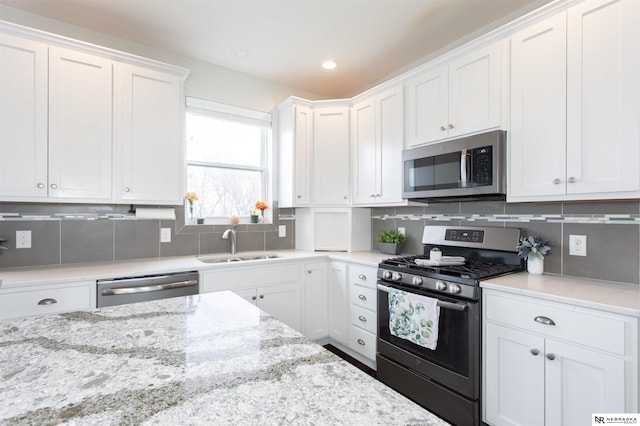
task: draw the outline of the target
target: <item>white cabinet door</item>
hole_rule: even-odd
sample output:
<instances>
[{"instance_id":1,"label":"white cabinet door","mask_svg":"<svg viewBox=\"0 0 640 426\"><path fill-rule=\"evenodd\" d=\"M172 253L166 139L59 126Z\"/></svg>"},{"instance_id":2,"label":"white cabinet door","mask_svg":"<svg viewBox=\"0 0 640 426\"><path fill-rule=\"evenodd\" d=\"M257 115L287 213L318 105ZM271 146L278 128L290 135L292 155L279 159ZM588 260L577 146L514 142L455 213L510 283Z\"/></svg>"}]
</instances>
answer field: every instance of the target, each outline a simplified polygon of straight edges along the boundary
<instances>
[{"instance_id":1,"label":"white cabinet door","mask_svg":"<svg viewBox=\"0 0 640 426\"><path fill-rule=\"evenodd\" d=\"M124 202L182 204L184 170L183 157L183 134L182 129L184 102L182 98L182 80L173 75L139 67L122 64L118 72L119 81L120 125L119 136L121 147L121 163L122 171L120 185L116 192L119 198Z\"/></svg>"},{"instance_id":2,"label":"white cabinet door","mask_svg":"<svg viewBox=\"0 0 640 426\"><path fill-rule=\"evenodd\" d=\"M294 199L293 206L305 206L310 204L311 200L311 189L313 141L313 110L307 106L297 105L294 108L294 137L293 141L295 154L294 173Z\"/></svg>"},{"instance_id":3,"label":"white cabinet door","mask_svg":"<svg viewBox=\"0 0 640 426\"><path fill-rule=\"evenodd\" d=\"M501 41L475 51L453 60L449 64L449 115L447 125L449 137L462 135L485 129L495 128L500 125L501 99L502 94L501 85L503 80L502 71L502 58L503 42Z\"/></svg>"},{"instance_id":4,"label":"white cabinet door","mask_svg":"<svg viewBox=\"0 0 640 426\"><path fill-rule=\"evenodd\" d=\"M380 94L376 98L376 131L378 144L376 166L377 175L376 182L379 188L376 192L378 196L375 201L380 204L389 203L399 204L406 203L402 198L403 175L402 152L404 140L404 99L403 86L398 86Z\"/></svg>"},{"instance_id":5,"label":"white cabinet door","mask_svg":"<svg viewBox=\"0 0 640 426\"><path fill-rule=\"evenodd\" d=\"M113 94L113 65L111 61L95 56L72 50L50 46L49 53L49 197L79 200L81 199L110 201L112 197L112 124Z\"/></svg>"},{"instance_id":6,"label":"white cabinet door","mask_svg":"<svg viewBox=\"0 0 640 426\"><path fill-rule=\"evenodd\" d=\"M274 285L263 286L256 289L257 299L257 306L299 332L304 333L302 315L302 295L300 282L293 282Z\"/></svg>"},{"instance_id":7,"label":"white cabinet door","mask_svg":"<svg viewBox=\"0 0 640 426\"><path fill-rule=\"evenodd\" d=\"M567 158L567 194L579 194L603 192L640 191L640 145L638 141L640 133L640 39L637 32L640 25L640 2L632 0L595 0L581 3L568 9L568 51Z\"/></svg>"},{"instance_id":8,"label":"white cabinet door","mask_svg":"<svg viewBox=\"0 0 640 426\"><path fill-rule=\"evenodd\" d=\"M511 116L509 170L509 192L512 197L565 194L566 188L566 44L566 13L561 13L544 21L518 32L511 37Z\"/></svg>"},{"instance_id":9,"label":"white cabinet door","mask_svg":"<svg viewBox=\"0 0 640 426\"><path fill-rule=\"evenodd\" d=\"M545 406L546 425L556 425L577 426L588 424L592 419L592 413L622 413L626 412L625 401L625 363L624 359L551 339L547 339L546 343L545 366L545 381L546 385Z\"/></svg>"},{"instance_id":10,"label":"white cabinet door","mask_svg":"<svg viewBox=\"0 0 640 426\"><path fill-rule=\"evenodd\" d=\"M328 286L329 294L329 334L330 338L340 343L347 345L348 341L349 317L349 301L347 275L347 267L345 263L337 262L331 262L329 272L329 282Z\"/></svg>"},{"instance_id":11,"label":"white cabinet door","mask_svg":"<svg viewBox=\"0 0 640 426\"><path fill-rule=\"evenodd\" d=\"M0 195L2 199L20 200L26 198L47 198L47 137L48 127L47 118L48 114L47 109L48 50L46 45L25 39L0 34Z\"/></svg>"},{"instance_id":12,"label":"white cabinet door","mask_svg":"<svg viewBox=\"0 0 640 426\"><path fill-rule=\"evenodd\" d=\"M376 107L375 98L373 97L359 102L352 107L351 124L353 159L353 198L354 204L369 204L373 203L378 189L377 181L378 155L378 144L376 138Z\"/></svg>"},{"instance_id":13,"label":"white cabinet door","mask_svg":"<svg viewBox=\"0 0 640 426\"><path fill-rule=\"evenodd\" d=\"M327 264L324 262L305 264L305 296L306 300L305 307L305 335L308 339L317 340L325 338L329 335L328 322L328 291Z\"/></svg>"},{"instance_id":14,"label":"white cabinet door","mask_svg":"<svg viewBox=\"0 0 640 426\"><path fill-rule=\"evenodd\" d=\"M350 182L349 143L349 108L345 106L318 106L314 108L313 157L313 205L346 205L350 204L349 191Z\"/></svg>"},{"instance_id":15,"label":"white cabinet door","mask_svg":"<svg viewBox=\"0 0 640 426\"><path fill-rule=\"evenodd\" d=\"M544 399L545 395L544 368L545 363L544 352L544 338L491 323L487 323L486 327L485 344L485 369L484 373L485 383L484 399L485 411L485 421L494 426L513 425L527 425L536 426L544 424Z\"/></svg>"},{"instance_id":16,"label":"white cabinet door","mask_svg":"<svg viewBox=\"0 0 640 426\"><path fill-rule=\"evenodd\" d=\"M406 146L410 147L446 138L448 121L449 83L448 66L444 64L426 71L410 79L406 85L407 98L406 103L407 107L406 114Z\"/></svg>"}]
</instances>

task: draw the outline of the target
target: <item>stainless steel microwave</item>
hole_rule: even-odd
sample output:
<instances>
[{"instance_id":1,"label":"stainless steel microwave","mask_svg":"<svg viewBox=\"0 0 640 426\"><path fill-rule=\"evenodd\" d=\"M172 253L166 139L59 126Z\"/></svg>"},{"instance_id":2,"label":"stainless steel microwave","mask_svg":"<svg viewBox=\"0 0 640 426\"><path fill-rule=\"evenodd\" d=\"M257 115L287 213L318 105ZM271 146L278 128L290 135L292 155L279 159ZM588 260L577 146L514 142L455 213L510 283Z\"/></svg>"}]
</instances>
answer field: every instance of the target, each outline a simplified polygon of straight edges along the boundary
<instances>
[{"instance_id":1,"label":"stainless steel microwave","mask_svg":"<svg viewBox=\"0 0 640 426\"><path fill-rule=\"evenodd\" d=\"M440 201L493 200L506 200L506 132L501 130L484 133L410 149L403 151L403 198L419 202Z\"/></svg>"}]
</instances>

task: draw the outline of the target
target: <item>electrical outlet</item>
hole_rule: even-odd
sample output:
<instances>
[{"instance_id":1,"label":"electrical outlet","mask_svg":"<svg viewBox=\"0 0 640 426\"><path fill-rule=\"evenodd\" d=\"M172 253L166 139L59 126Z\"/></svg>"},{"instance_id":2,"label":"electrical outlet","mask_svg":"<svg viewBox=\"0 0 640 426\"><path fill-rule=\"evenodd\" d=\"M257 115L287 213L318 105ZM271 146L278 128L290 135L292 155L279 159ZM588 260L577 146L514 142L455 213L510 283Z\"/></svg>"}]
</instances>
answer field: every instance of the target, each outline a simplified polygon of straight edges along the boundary
<instances>
[{"instance_id":1,"label":"electrical outlet","mask_svg":"<svg viewBox=\"0 0 640 426\"><path fill-rule=\"evenodd\" d=\"M279 237L286 237L286 225L279 225Z\"/></svg>"},{"instance_id":2,"label":"electrical outlet","mask_svg":"<svg viewBox=\"0 0 640 426\"><path fill-rule=\"evenodd\" d=\"M403 235L405 235L405 231L406 232L404 227L398 227L398 232Z\"/></svg>"},{"instance_id":3,"label":"electrical outlet","mask_svg":"<svg viewBox=\"0 0 640 426\"><path fill-rule=\"evenodd\" d=\"M587 236L583 235L569 235L569 254L576 256L587 256Z\"/></svg>"},{"instance_id":4,"label":"electrical outlet","mask_svg":"<svg viewBox=\"0 0 640 426\"><path fill-rule=\"evenodd\" d=\"M171 242L171 228L161 228L160 233L160 242L162 243L166 243Z\"/></svg>"},{"instance_id":5,"label":"electrical outlet","mask_svg":"<svg viewBox=\"0 0 640 426\"><path fill-rule=\"evenodd\" d=\"M30 230L27 230L23 231L16 231L16 248L31 248L32 241L31 236L31 232Z\"/></svg>"}]
</instances>

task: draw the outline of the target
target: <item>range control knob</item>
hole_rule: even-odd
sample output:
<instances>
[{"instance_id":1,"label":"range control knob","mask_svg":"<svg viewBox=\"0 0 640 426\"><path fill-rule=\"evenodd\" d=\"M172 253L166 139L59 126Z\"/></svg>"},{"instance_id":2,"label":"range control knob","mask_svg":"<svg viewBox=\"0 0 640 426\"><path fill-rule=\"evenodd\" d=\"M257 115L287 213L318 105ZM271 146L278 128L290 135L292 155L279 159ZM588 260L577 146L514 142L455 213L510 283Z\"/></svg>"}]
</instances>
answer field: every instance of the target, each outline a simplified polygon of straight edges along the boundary
<instances>
[{"instance_id":1,"label":"range control knob","mask_svg":"<svg viewBox=\"0 0 640 426\"><path fill-rule=\"evenodd\" d=\"M400 281L402 278L402 274L398 272L393 272L391 276L391 280L394 281Z\"/></svg>"},{"instance_id":2,"label":"range control knob","mask_svg":"<svg viewBox=\"0 0 640 426\"><path fill-rule=\"evenodd\" d=\"M422 285L423 281L422 277L418 276L414 276L412 279L412 284L418 286Z\"/></svg>"},{"instance_id":3,"label":"range control knob","mask_svg":"<svg viewBox=\"0 0 640 426\"><path fill-rule=\"evenodd\" d=\"M455 284L449 284L448 291L449 293L454 294L460 293L461 289L459 285Z\"/></svg>"},{"instance_id":4,"label":"range control knob","mask_svg":"<svg viewBox=\"0 0 640 426\"><path fill-rule=\"evenodd\" d=\"M436 289L440 291L445 291L447 288L447 284L444 282L440 280L437 280L435 284Z\"/></svg>"},{"instance_id":5,"label":"range control knob","mask_svg":"<svg viewBox=\"0 0 640 426\"><path fill-rule=\"evenodd\" d=\"M382 278L386 280L392 279L391 278L392 274L391 271L385 270L383 270L382 273Z\"/></svg>"}]
</instances>

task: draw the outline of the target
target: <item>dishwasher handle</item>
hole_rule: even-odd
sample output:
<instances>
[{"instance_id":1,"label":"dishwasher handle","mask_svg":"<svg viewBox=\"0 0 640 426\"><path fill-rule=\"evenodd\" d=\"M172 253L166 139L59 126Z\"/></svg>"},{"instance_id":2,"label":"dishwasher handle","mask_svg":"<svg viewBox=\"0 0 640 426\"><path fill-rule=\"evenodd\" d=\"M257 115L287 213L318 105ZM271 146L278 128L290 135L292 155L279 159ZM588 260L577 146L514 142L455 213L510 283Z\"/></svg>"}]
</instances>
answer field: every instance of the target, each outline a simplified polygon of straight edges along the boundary
<instances>
[{"instance_id":1,"label":"dishwasher handle","mask_svg":"<svg viewBox=\"0 0 640 426\"><path fill-rule=\"evenodd\" d=\"M153 292L179 288L190 287L198 285L198 280L185 280L187 281L182 281L162 284L132 287L105 288L101 290L100 294L103 296L118 295L142 293Z\"/></svg>"}]
</instances>

